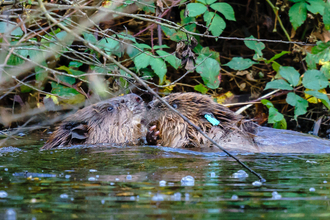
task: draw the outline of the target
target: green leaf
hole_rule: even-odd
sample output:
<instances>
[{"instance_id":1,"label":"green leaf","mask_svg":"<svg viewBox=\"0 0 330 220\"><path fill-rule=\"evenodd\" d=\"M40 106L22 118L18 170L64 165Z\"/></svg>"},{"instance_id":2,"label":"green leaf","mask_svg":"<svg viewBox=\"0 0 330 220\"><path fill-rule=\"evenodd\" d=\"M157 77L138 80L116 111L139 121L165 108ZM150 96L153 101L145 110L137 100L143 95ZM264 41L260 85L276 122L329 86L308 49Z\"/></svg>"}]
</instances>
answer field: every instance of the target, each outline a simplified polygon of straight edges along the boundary
<instances>
[{"instance_id":1,"label":"green leaf","mask_svg":"<svg viewBox=\"0 0 330 220\"><path fill-rule=\"evenodd\" d=\"M306 10L307 3L303 2L300 2L295 4L290 8L289 13L290 21L292 25L295 30L300 26L303 24L306 19L307 15L307 8Z\"/></svg>"},{"instance_id":2,"label":"green leaf","mask_svg":"<svg viewBox=\"0 0 330 220\"><path fill-rule=\"evenodd\" d=\"M12 30L11 35L16 36L22 36L24 32L20 29L22 28L16 26L16 25L5 22L0 22L0 33L5 34L3 33L8 33L8 31Z\"/></svg>"},{"instance_id":3,"label":"green leaf","mask_svg":"<svg viewBox=\"0 0 330 220\"><path fill-rule=\"evenodd\" d=\"M66 97L70 96L74 96L81 93L75 90L77 89L67 87L60 84L54 83L56 82L51 82L52 90L51 94L58 94L56 95Z\"/></svg>"},{"instance_id":4,"label":"green leaf","mask_svg":"<svg viewBox=\"0 0 330 220\"><path fill-rule=\"evenodd\" d=\"M21 93L27 93L32 91L33 89L30 87L25 85L21 85L20 87Z\"/></svg>"},{"instance_id":5,"label":"green leaf","mask_svg":"<svg viewBox=\"0 0 330 220\"><path fill-rule=\"evenodd\" d=\"M124 32L120 32L122 33L117 34L117 37L121 39L132 41L132 42L137 43L137 42L134 36L131 35Z\"/></svg>"},{"instance_id":6,"label":"green leaf","mask_svg":"<svg viewBox=\"0 0 330 220\"><path fill-rule=\"evenodd\" d=\"M307 64L308 69L314 69L318 68L316 66L315 56L312 54L307 52L306 55L305 59Z\"/></svg>"},{"instance_id":7,"label":"green leaf","mask_svg":"<svg viewBox=\"0 0 330 220\"><path fill-rule=\"evenodd\" d=\"M293 86L297 86L299 82L300 76L299 72L294 69L293 67L281 66L279 71L280 75L284 78Z\"/></svg>"},{"instance_id":8,"label":"green leaf","mask_svg":"<svg viewBox=\"0 0 330 220\"><path fill-rule=\"evenodd\" d=\"M282 114L279 112L278 111L276 108L272 107L271 108L270 106L269 111L268 123L274 123L282 121L284 118L283 114Z\"/></svg>"},{"instance_id":9,"label":"green leaf","mask_svg":"<svg viewBox=\"0 0 330 220\"><path fill-rule=\"evenodd\" d=\"M232 69L237 70L244 70L250 67L254 64L257 64L257 62L255 62L250 59L245 59L241 57L233 57L231 61L224 65L224 66L228 66L229 67Z\"/></svg>"},{"instance_id":10,"label":"green leaf","mask_svg":"<svg viewBox=\"0 0 330 220\"><path fill-rule=\"evenodd\" d=\"M328 3L325 3L325 7L324 12L323 20L325 28L325 29L329 31L330 29L330 15L329 17L330 13L330 2L326 2Z\"/></svg>"},{"instance_id":11,"label":"green leaf","mask_svg":"<svg viewBox=\"0 0 330 220\"><path fill-rule=\"evenodd\" d=\"M52 89L51 93L66 98L66 99L62 101L69 104L74 104L81 103L85 101L85 97L74 89L75 88L71 88L58 84L54 83L56 82L51 82Z\"/></svg>"},{"instance_id":12,"label":"green leaf","mask_svg":"<svg viewBox=\"0 0 330 220\"><path fill-rule=\"evenodd\" d=\"M197 26L195 22L197 20L193 17L191 17L185 16L185 10L181 10L180 12L181 24L184 28L185 29L188 31L195 32L196 30L196 26Z\"/></svg>"},{"instance_id":13,"label":"green leaf","mask_svg":"<svg viewBox=\"0 0 330 220\"><path fill-rule=\"evenodd\" d=\"M205 2L208 0L196 0L199 2L203 3L204 5L208 4Z\"/></svg>"},{"instance_id":14,"label":"green leaf","mask_svg":"<svg viewBox=\"0 0 330 220\"><path fill-rule=\"evenodd\" d=\"M196 60L196 66L197 66L196 70L201 76L206 86L212 89L215 89L219 87L220 82L219 78L220 70L220 66L218 62L214 59L210 58L207 58L205 61L206 56L202 55L200 55ZM201 62L204 60L205 60L203 63Z\"/></svg>"},{"instance_id":15,"label":"green leaf","mask_svg":"<svg viewBox=\"0 0 330 220\"><path fill-rule=\"evenodd\" d=\"M92 44L96 44L97 40L94 35L90 33L84 32L83 35L84 39Z\"/></svg>"},{"instance_id":16,"label":"green leaf","mask_svg":"<svg viewBox=\"0 0 330 220\"><path fill-rule=\"evenodd\" d=\"M330 103L329 99L327 95L319 92L317 91L305 91L305 93L315 97L321 100L324 105L330 110Z\"/></svg>"},{"instance_id":17,"label":"green leaf","mask_svg":"<svg viewBox=\"0 0 330 220\"><path fill-rule=\"evenodd\" d=\"M313 14L317 14L318 13L322 15L323 15L325 6L325 4L323 0L308 0L306 1L310 4L307 4L307 10L313 13Z\"/></svg>"},{"instance_id":18,"label":"green leaf","mask_svg":"<svg viewBox=\"0 0 330 220\"><path fill-rule=\"evenodd\" d=\"M216 60L220 63L220 56L219 52L214 51L212 50L208 47L203 47L200 52L202 54L205 56L208 56L206 57L210 56L210 58L212 58Z\"/></svg>"},{"instance_id":19,"label":"green leaf","mask_svg":"<svg viewBox=\"0 0 330 220\"><path fill-rule=\"evenodd\" d=\"M152 49L149 45L145 44L133 44L140 49L150 49L151 50Z\"/></svg>"},{"instance_id":20,"label":"green leaf","mask_svg":"<svg viewBox=\"0 0 330 220\"><path fill-rule=\"evenodd\" d=\"M327 79L323 73L317 70L309 70L305 72L304 75L302 82L305 87L309 89L315 90L319 90L327 87L329 83Z\"/></svg>"},{"instance_id":21,"label":"green leaf","mask_svg":"<svg viewBox=\"0 0 330 220\"><path fill-rule=\"evenodd\" d=\"M199 84L200 85L196 85L194 88L194 90L199 92L203 94L206 94L208 90L203 84Z\"/></svg>"},{"instance_id":22,"label":"green leaf","mask_svg":"<svg viewBox=\"0 0 330 220\"><path fill-rule=\"evenodd\" d=\"M162 46L157 45L152 48L155 50L163 48L171 48L166 45L160 45Z\"/></svg>"},{"instance_id":23,"label":"green leaf","mask_svg":"<svg viewBox=\"0 0 330 220\"><path fill-rule=\"evenodd\" d=\"M218 0L206 0L206 4L208 5L212 4Z\"/></svg>"},{"instance_id":24,"label":"green leaf","mask_svg":"<svg viewBox=\"0 0 330 220\"><path fill-rule=\"evenodd\" d=\"M297 117L306 113L307 112L308 102L308 101L299 96L292 92L288 93L286 100L287 103L295 107L294 113L294 117L296 121L297 119Z\"/></svg>"},{"instance_id":25,"label":"green leaf","mask_svg":"<svg viewBox=\"0 0 330 220\"><path fill-rule=\"evenodd\" d=\"M164 79L164 77L167 71L167 68L165 62L160 58L156 58L150 57L150 63L151 67L159 78L160 80L160 84L162 84Z\"/></svg>"},{"instance_id":26,"label":"green leaf","mask_svg":"<svg viewBox=\"0 0 330 220\"><path fill-rule=\"evenodd\" d=\"M161 50L157 50L156 53L160 56L164 56L164 58L162 59L164 59L171 65L176 69L178 69L181 64L181 60L176 57L175 55L167 53L167 52Z\"/></svg>"},{"instance_id":27,"label":"green leaf","mask_svg":"<svg viewBox=\"0 0 330 220\"><path fill-rule=\"evenodd\" d=\"M287 82L282 79L278 79L280 80L275 80L267 83L265 89L263 90L272 89L276 89L289 90L293 90L293 89Z\"/></svg>"},{"instance_id":28,"label":"green leaf","mask_svg":"<svg viewBox=\"0 0 330 220\"><path fill-rule=\"evenodd\" d=\"M83 65L83 63L76 61L72 61L69 63L69 67L79 68L79 67Z\"/></svg>"},{"instance_id":29,"label":"green leaf","mask_svg":"<svg viewBox=\"0 0 330 220\"><path fill-rule=\"evenodd\" d=\"M255 51L259 56L260 57L264 56L263 55L262 51L265 47L264 43L256 41L244 41L245 45L250 49ZM255 39L252 35L249 37L245 39Z\"/></svg>"},{"instance_id":30,"label":"green leaf","mask_svg":"<svg viewBox=\"0 0 330 220\"><path fill-rule=\"evenodd\" d=\"M277 72L279 72L280 66L281 68L280 64L275 61L273 61L272 66L273 69Z\"/></svg>"},{"instance_id":31,"label":"green leaf","mask_svg":"<svg viewBox=\"0 0 330 220\"><path fill-rule=\"evenodd\" d=\"M146 68L150 63L151 55L150 57L151 53L149 52L145 52L147 53L142 53L134 58L134 63L138 71L142 68Z\"/></svg>"},{"instance_id":32,"label":"green leaf","mask_svg":"<svg viewBox=\"0 0 330 220\"><path fill-rule=\"evenodd\" d=\"M330 79L330 62L327 62L323 65L322 66L320 70L327 78L328 79Z\"/></svg>"},{"instance_id":33,"label":"green leaf","mask_svg":"<svg viewBox=\"0 0 330 220\"><path fill-rule=\"evenodd\" d=\"M195 17L204 13L207 9L208 8L204 5L199 3L189 3L186 8L186 9L188 12L188 16L191 17Z\"/></svg>"},{"instance_id":34,"label":"green leaf","mask_svg":"<svg viewBox=\"0 0 330 220\"><path fill-rule=\"evenodd\" d=\"M267 64L272 62L284 55L292 52L288 51L282 51L281 53L277 54L274 56L269 60L265 61Z\"/></svg>"},{"instance_id":35,"label":"green leaf","mask_svg":"<svg viewBox=\"0 0 330 220\"><path fill-rule=\"evenodd\" d=\"M260 100L262 101L260 102L268 108L273 107L275 106L271 103L272 102L266 99L262 99L264 100Z\"/></svg>"},{"instance_id":36,"label":"green leaf","mask_svg":"<svg viewBox=\"0 0 330 220\"><path fill-rule=\"evenodd\" d=\"M287 129L287 123L284 117L281 121L276 122L273 124L273 128L280 129L285 129L283 130Z\"/></svg>"},{"instance_id":37,"label":"green leaf","mask_svg":"<svg viewBox=\"0 0 330 220\"><path fill-rule=\"evenodd\" d=\"M226 25L225 21L217 14L213 13L215 12L210 12L206 11L203 17L205 22L206 22L207 26L209 26L209 30L210 30L213 36L220 36L220 35L223 31L225 29Z\"/></svg>"},{"instance_id":38,"label":"green leaf","mask_svg":"<svg viewBox=\"0 0 330 220\"><path fill-rule=\"evenodd\" d=\"M168 37L173 41L178 42L182 40L187 40L187 36L184 32L180 31L175 31L174 29L168 28L164 26L161 27L167 37Z\"/></svg>"},{"instance_id":39,"label":"green leaf","mask_svg":"<svg viewBox=\"0 0 330 220\"><path fill-rule=\"evenodd\" d=\"M219 3L215 3L210 5L211 8L223 14L226 19L229 20L236 21L234 12L233 8L227 3L221 2Z\"/></svg>"},{"instance_id":40,"label":"green leaf","mask_svg":"<svg viewBox=\"0 0 330 220\"><path fill-rule=\"evenodd\" d=\"M120 44L119 42L113 39L109 38L102 38L97 45L100 49L104 49L105 52L109 55L113 54L119 56L117 57L121 57Z\"/></svg>"},{"instance_id":41,"label":"green leaf","mask_svg":"<svg viewBox=\"0 0 330 220\"><path fill-rule=\"evenodd\" d=\"M315 45L312 49L312 54L314 54L314 59L317 64L321 62L328 61L330 60L330 41L326 43L321 41L318 41L316 47Z\"/></svg>"},{"instance_id":42,"label":"green leaf","mask_svg":"<svg viewBox=\"0 0 330 220\"><path fill-rule=\"evenodd\" d=\"M46 78L48 76L48 72L44 69L38 66L35 67L36 76L36 80L38 83L42 83ZM46 62L44 60L44 64L47 66Z\"/></svg>"}]
</instances>

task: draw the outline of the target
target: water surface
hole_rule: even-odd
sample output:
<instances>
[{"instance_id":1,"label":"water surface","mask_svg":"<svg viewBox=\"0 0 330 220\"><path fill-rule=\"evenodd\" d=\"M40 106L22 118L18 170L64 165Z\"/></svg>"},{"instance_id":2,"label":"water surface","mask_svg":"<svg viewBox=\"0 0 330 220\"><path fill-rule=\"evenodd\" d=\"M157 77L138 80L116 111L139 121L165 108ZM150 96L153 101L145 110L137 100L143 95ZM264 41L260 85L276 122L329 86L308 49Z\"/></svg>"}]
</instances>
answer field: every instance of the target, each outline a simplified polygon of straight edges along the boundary
<instances>
[{"instance_id":1,"label":"water surface","mask_svg":"<svg viewBox=\"0 0 330 220\"><path fill-rule=\"evenodd\" d=\"M329 189L330 177L329 154L307 155L253 154L237 156L268 181L260 186L254 182L258 179L249 172L247 178L234 173L244 168L226 156L209 153L198 153L187 150L178 150L145 146L135 147L101 146L93 148L74 147L69 149L38 151L44 142L19 146L20 152L1 153L0 162L0 219L220 219L279 219L311 219L330 218L329 203L330 193Z\"/></svg>"}]
</instances>

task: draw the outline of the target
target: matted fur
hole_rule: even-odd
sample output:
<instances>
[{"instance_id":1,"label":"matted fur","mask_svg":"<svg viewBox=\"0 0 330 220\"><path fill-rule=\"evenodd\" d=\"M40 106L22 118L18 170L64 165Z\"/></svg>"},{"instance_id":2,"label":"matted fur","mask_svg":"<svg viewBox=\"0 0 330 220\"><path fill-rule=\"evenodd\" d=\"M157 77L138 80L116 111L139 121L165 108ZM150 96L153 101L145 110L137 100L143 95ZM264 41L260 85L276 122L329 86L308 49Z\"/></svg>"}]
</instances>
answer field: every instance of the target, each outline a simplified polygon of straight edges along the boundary
<instances>
[{"instance_id":1,"label":"matted fur","mask_svg":"<svg viewBox=\"0 0 330 220\"><path fill-rule=\"evenodd\" d=\"M41 149L50 149L55 148L61 145L64 146L75 144L82 144L111 143L120 144L124 143L129 144L137 144L140 138L145 137L146 133L146 128L141 122L145 115L146 111L145 105L141 98L134 94L130 94L118 97L99 102L90 106L84 108L76 112L75 114L64 120Z\"/></svg>"},{"instance_id":2,"label":"matted fur","mask_svg":"<svg viewBox=\"0 0 330 220\"><path fill-rule=\"evenodd\" d=\"M230 142L227 137L235 138L236 137L243 143L252 143L249 145L253 145L253 132L256 126L243 119L242 116L236 114L229 109L213 101L213 99L209 96L196 93L174 93L164 97L164 100L177 109L182 114L197 126L199 126L202 130L217 142L221 144L224 140ZM157 143L163 146L172 147L176 148L193 146L198 147L210 147L209 141L195 129L186 122L177 114L171 110L159 100L155 100L149 104L150 109L147 115L147 119L149 126L156 125L159 135ZM213 125L204 118L205 114L210 114L220 121L220 126L211 126Z\"/></svg>"}]
</instances>

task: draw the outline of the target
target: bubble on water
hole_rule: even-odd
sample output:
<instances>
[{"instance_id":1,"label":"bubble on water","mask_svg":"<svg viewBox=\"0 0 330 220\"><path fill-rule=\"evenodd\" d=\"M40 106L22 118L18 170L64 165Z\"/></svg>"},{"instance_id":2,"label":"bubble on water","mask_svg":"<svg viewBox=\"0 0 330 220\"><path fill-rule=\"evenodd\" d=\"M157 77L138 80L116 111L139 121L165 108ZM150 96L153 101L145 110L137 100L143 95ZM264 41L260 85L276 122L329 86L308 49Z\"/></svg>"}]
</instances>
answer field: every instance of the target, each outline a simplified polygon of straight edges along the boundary
<instances>
[{"instance_id":1,"label":"bubble on water","mask_svg":"<svg viewBox=\"0 0 330 220\"><path fill-rule=\"evenodd\" d=\"M72 201L74 201L74 198L69 199Z\"/></svg>"},{"instance_id":2,"label":"bubble on water","mask_svg":"<svg viewBox=\"0 0 330 220\"><path fill-rule=\"evenodd\" d=\"M309 189L310 192L315 192L315 188L312 187L310 188Z\"/></svg>"},{"instance_id":3,"label":"bubble on water","mask_svg":"<svg viewBox=\"0 0 330 220\"><path fill-rule=\"evenodd\" d=\"M114 183L112 182L110 182L110 185L114 185Z\"/></svg>"},{"instance_id":4,"label":"bubble on water","mask_svg":"<svg viewBox=\"0 0 330 220\"><path fill-rule=\"evenodd\" d=\"M244 170L240 170L232 174L232 178L247 178L249 176L248 173L247 174Z\"/></svg>"},{"instance_id":5,"label":"bubble on water","mask_svg":"<svg viewBox=\"0 0 330 220\"><path fill-rule=\"evenodd\" d=\"M50 151L50 154L53 154L53 151Z\"/></svg>"},{"instance_id":6,"label":"bubble on water","mask_svg":"<svg viewBox=\"0 0 330 220\"><path fill-rule=\"evenodd\" d=\"M175 184L172 182L168 182L169 187L170 186L173 186Z\"/></svg>"},{"instance_id":7,"label":"bubble on water","mask_svg":"<svg viewBox=\"0 0 330 220\"><path fill-rule=\"evenodd\" d=\"M96 178L99 178L99 175L96 175Z\"/></svg>"},{"instance_id":8,"label":"bubble on water","mask_svg":"<svg viewBox=\"0 0 330 220\"><path fill-rule=\"evenodd\" d=\"M238 196L236 195L234 195L230 198L233 200L237 200L238 198Z\"/></svg>"},{"instance_id":9,"label":"bubble on water","mask_svg":"<svg viewBox=\"0 0 330 220\"><path fill-rule=\"evenodd\" d=\"M194 186L194 182L195 182L194 178L191 176L186 176L182 178L181 181L181 186Z\"/></svg>"},{"instance_id":10,"label":"bubble on water","mask_svg":"<svg viewBox=\"0 0 330 220\"><path fill-rule=\"evenodd\" d=\"M181 201L181 193L179 192L174 193L171 197L171 200L174 201Z\"/></svg>"},{"instance_id":11,"label":"bubble on water","mask_svg":"<svg viewBox=\"0 0 330 220\"><path fill-rule=\"evenodd\" d=\"M71 175L67 175L69 174L65 175L65 178L68 179L72 176Z\"/></svg>"},{"instance_id":12,"label":"bubble on water","mask_svg":"<svg viewBox=\"0 0 330 220\"><path fill-rule=\"evenodd\" d=\"M68 194L61 194L60 197L62 199L68 199L69 198Z\"/></svg>"},{"instance_id":13,"label":"bubble on water","mask_svg":"<svg viewBox=\"0 0 330 220\"><path fill-rule=\"evenodd\" d=\"M263 184L259 181L255 181L251 184L254 186L261 186Z\"/></svg>"},{"instance_id":14,"label":"bubble on water","mask_svg":"<svg viewBox=\"0 0 330 220\"><path fill-rule=\"evenodd\" d=\"M116 178L115 181L119 181L119 178Z\"/></svg>"},{"instance_id":15,"label":"bubble on water","mask_svg":"<svg viewBox=\"0 0 330 220\"><path fill-rule=\"evenodd\" d=\"M89 176L88 181L96 181L96 178L94 177L90 177Z\"/></svg>"},{"instance_id":16,"label":"bubble on water","mask_svg":"<svg viewBox=\"0 0 330 220\"><path fill-rule=\"evenodd\" d=\"M0 198L6 198L8 195L8 193L4 191L0 191Z\"/></svg>"},{"instance_id":17,"label":"bubble on water","mask_svg":"<svg viewBox=\"0 0 330 220\"><path fill-rule=\"evenodd\" d=\"M105 202L105 200L101 200L101 204L104 204Z\"/></svg>"},{"instance_id":18,"label":"bubble on water","mask_svg":"<svg viewBox=\"0 0 330 220\"><path fill-rule=\"evenodd\" d=\"M157 194L152 197L152 201L164 201L164 197L160 194Z\"/></svg>"},{"instance_id":19,"label":"bubble on water","mask_svg":"<svg viewBox=\"0 0 330 220\"><path fill-rule=\"evenodd\" d=\"M211 178L217 177L216 176L215 172L211 172L211 174L210 172Z\"/></svg>"},{"instance_id":20,"label":"bubble on water","mask_svg":"<svg viewBox=\"0 0 330 220\"><path fill-rule=\"evenodd\" d=\"M17 215L15 210L10 208L11 209L7 209L5 215L5 220L15 220L17 219Z\"/></svg>"},{"instance_id":21,"label":"bubble on water","mask_svg":"<svg viewBox=\"0 0 330 220\"><path fill-rule=\"evenodd\" d=\"M97 172L97 170L95 169L90 169L89 172Z\"/></svg>"},{"instance_id":22,"label":"bubble on water","mask_svg":"<svg viewBox=\"0 0 330 220\"><path fill-rule=\"evenodd\" d=\"M166 186L166 181L164 180L162 180L159 182L159 186Z\"/></svg>"},{"instance_id":23,"label":"bubble on water","mask_svg":"<svg viewBox=\"0 0 330 220\"><path fill-rule=\"evenodd\" d=\"M131 201L135 201L135 196L131 196L130 199Z\"/></svg>"},{"instance_id":24,"label":"bubble on water","mask_svg":"<svg viewBox=\"0 0 330 220\"><path fill-rule=\"evenodd\" d=\"M325 181L324 179L323 183L327 183L326 179Z\"/></svg>"},{"instance_id":25,"label":"bubble on water","mask_svg":"<svg viewBox=\"0 0 330 220\"><path fill-rule=\"evenodd\" d=\"M131 175L127 175L126 178L126 180L132 180L132 176Z\"/></svg>"},{"instance_id":26,"label":"bubble on water","mask_svg":"<svg viewBox=\"0 0 330 220\"><path fill-rule=\"evenodd\" d=\"M8 171L8 168L4 168L4 171Z\"/></svg>"},{"instance_id":27,"label":"bubble on water","mask_svg":"<svg viewBox=\"0 0 330 220\"><path fill-rule=\"evenodd\" d=\"M272 193L272 199L278 200L276 199L280 199L283 197L279 194L277 194L279 193L275 191L273 192Z\"/></svg>"},{"instance_id":28,"label":"bubble on water","mask_svg":"<svg viewBox=\"0 0 330 220\"><path fill-rule=\"evenodd\" d=\"M185 201L189 201L190 197L190 194L189 193L185 193Z\"/></svg>"}]
</instances>

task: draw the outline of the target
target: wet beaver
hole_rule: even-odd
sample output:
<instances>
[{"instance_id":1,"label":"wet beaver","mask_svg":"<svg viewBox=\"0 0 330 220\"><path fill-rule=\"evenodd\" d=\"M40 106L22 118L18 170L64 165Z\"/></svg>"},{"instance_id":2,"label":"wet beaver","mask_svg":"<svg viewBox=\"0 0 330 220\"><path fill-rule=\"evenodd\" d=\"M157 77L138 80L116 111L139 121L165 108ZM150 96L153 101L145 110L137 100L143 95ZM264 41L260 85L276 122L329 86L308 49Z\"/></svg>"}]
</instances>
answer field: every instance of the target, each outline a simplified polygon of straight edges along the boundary
<instances>
[{"instance_id":1,"label":"wet beaver","mask_svg":"<svg viewBox=\"0 0 330 220\"><path fill-rule=\"evenodd\" d=\"M257 147L253 140L254 134L257 129L257 125L250 121L244 120L242 116L236 114L229 109L213 101L210 96L190 92L188 93L174 93L164 97L164 100L199 127L210 137L215 141L227 149L233 149L251 151L257 151ZM147 140L149 144L158 144L164 146L177 148L180 147L196 147L209 151L218 151L218 147L213 147L208 140L195 129L186 122L177 114L171 110L159 100L155 100L149 104L149 110L147 116L147 121L149 125L149 131L147 135Z\"/></svg>"},{"instance_id":2,"label":"wet beaver","mask_svg":"<svg viewBox=\"0 0 330 220\"><path fill-rule=\"evenodd\" d=\"M131 144L137 144L140 138L146 136L146 127L141 123L146 111L145 104L141 98L141 97L135 94L130 94L118 97L99 102L90 106L84 108L78 111L73 115L63 121L43 147L41 149L50 149L55 148L61 145L84 144L109 143L122 144L122 143Z\"/></svg>"}]
</instances>

